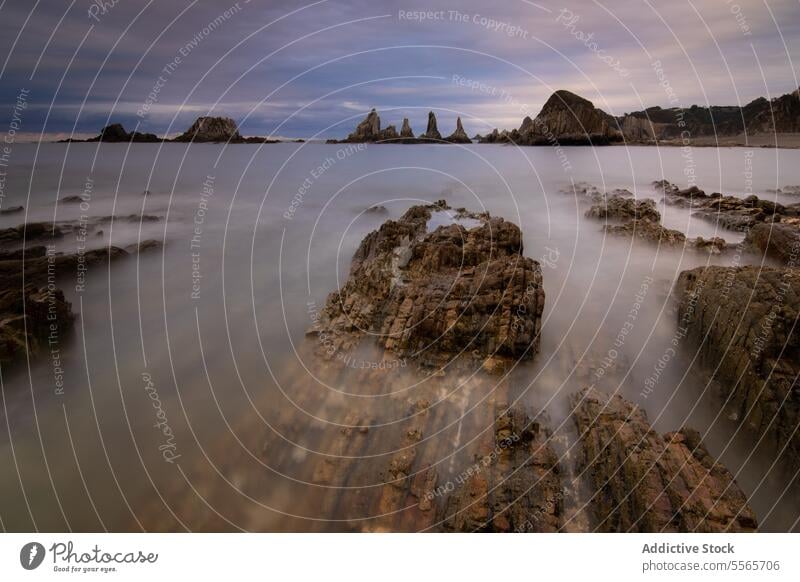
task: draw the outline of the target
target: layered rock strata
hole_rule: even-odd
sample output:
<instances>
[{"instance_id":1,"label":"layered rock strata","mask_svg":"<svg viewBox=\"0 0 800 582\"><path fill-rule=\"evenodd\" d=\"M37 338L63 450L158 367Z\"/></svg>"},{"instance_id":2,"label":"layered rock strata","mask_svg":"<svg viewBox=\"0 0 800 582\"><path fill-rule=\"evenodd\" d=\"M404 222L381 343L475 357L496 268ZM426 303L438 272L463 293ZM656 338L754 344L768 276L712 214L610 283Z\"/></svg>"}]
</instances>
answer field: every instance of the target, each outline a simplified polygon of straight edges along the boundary
<instances>
[{"instance_id":1,"label":"layered rock strata","mask_svg":"<svg viewBox=\"0 0 800 582\"><path fill-rule=\"evenodd\" d=\"M619 396L609 396L590 388L572 396L573 419L580 435L579 469L589 478L592 495L590 506L594 521L593 531L616 532L748 532L757 529L756 518L729 471L710 456L696 431L684 429L661 436L652 429L644 412Z\"/></svg>"},{"instance_id":2,"label":"layered rock strata","mask_svg":"<svg viewBox=\"0 0 800 582\"><path fill-rule=\"evenodd\" d=\"M800 467L800 392L797 381L800 374L800 330L797 324L800 317L800 270L795 268L735 267L710 266L682 272L675 286L675 292L679 303L678 316L681 328L685 328L689 345L697 351L699 363L712 377L733 417L760 436L764 435L777 451L786 448L786 456L793 467Z\"/></svg>"},{"instance_id":3,"label":"layered rock strata","mask_svg":"<svg viewBox=\"0 0 800 582\"><path fill-rule=\"evenodd\" d=\"M310 332L316 334L325 333L337 349L352 350L367 333L380 346L404 357L415 357L420 363L436 365L461 356L479 359L492 366L499 361L532 357L538 350L544 294L540 264L523 256L522 235L517 226L500 218L454 211L441 201L434 205L412 207L398 221L390 220L365 237L354 255L348 280L339 291L330 295L320 318ZM455 222L428 233L427 226L433 212L452 212ZM458 223L457 219L470 219L479 225L470 228Z\"/></svg>"}]
</instances>

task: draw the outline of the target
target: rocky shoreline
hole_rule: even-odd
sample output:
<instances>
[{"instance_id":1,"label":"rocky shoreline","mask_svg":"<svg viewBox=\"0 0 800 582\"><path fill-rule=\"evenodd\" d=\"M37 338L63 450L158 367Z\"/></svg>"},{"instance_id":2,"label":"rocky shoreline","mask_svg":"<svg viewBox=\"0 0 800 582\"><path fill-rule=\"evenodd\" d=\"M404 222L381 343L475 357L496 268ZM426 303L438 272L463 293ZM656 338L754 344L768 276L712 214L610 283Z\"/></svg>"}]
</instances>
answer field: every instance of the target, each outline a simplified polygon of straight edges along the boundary
<instances>
[{"instance_id":1,"label":"rocky shoreline","mask_svg":"<svg viewBox=\"0 0 800 582\"><path fill-rule=\"evenodd\" d=\"M467 144L505 144L521 146L642 145L714 147L800 147L800 89L771 100L760 98L742 107L700 107L695 105L687 109L653 107L615 117L594 106L592 102L567 90L557 90L549 97L536 117L525 116L519 128L501 131L496 129L485 135L478 134L471 140L458 116L454 132L445 137L439 132L435 112L429 111L426 132L416 138L407 117L403 119L400 133L393 124L381 129L380 117L374 107L345 139L328 139L326 143ZM86 140L68 139L61 142L152 143L192 143L271 144L283 141L266 137L242 137L233 118L204 116L198 118L184 133L172 139L150 133L128 132L118 123L103 128L98 136Z\"/></svg>"},{"instance_id":2,"label":"rocky shoreline","mask_svg":"<svg viewBox=\"0 0 800 582\"><path fill-rule=\"evenodd\" d=\"M103 235L100 227L114 220L121 222L161 220L160 216L146 215L129 216L99 216L83 221L64 221L49 223L32 222L9 228L0 229L0 364L7 366L28 361L50 351L48 344L55 341L59 342L69 334L77 314L73 312L71 303L66 300L62 287L68 281L74 286L88 267L124 258L130 255L162 247L161 241L147 240L122 248L112 245L71 253L58 252L54 243L71 233L80 231L82 235Z\"/></svg>"},{"instance_id":3,"label":"rocky shoreline","mask_svg":"<svg viewBox=\"0 0 800 582\"><path fill-rule=\"evenodd\" d=\"M682 425L663 435L654 431L643 409L610 390L625 370L609 369L603 389L595 386L583 369L575 373L583 387L571 394L565 418L558 423L550 410L522 405L512 397L513 369L520 360L535 358L540 342L544 297L540 264L525 257L520 228L504 219L453 208L444 201L409 208L398 220L388 220L362 240L352 259L349 279L327 298L300 348L304 371L284 386L299 408L341 415L338 423L316 422L299 428L291 412L281 413L269 431L246 420L238 432L248 450L255 450L274 467L287 463L296 469L293 495L308 487L314 492L306 508L315 521L290 520L283 528L322 531L554 532L563 531L636 532L756 532L757 518L731 472L709 453L699 432ZM228 480L268 505L274 485L270 472L242 470L248 461L241 447L220 441L220 470L226 481L203 482L204 506L176 483L169 496L187 501L177 509L193 529L228 530L231 518L253 530L269 529L273 515L263 511L222 515L207 506L224 507ZM760 400L751 393L757 377L737 392L736 402L759 404L746 422L755 419L781 443L789 441L788 429L797 424L796 408L780 412L779 400L786 397L793 371L786 369L776 387ZM709 333L705 303L687 315L686 303L706 275L688 271L675 286L679 323L692 343ZM611 208L589 210L592 216L659 225L656 207L620 191L599 196ZM320 434L326 454L305 456L302 466L292 462L279 445L283 438L300 439L300 430ZM751 313L740 292L731 293L727 305L715 295L716 284L704 283L704 302L722 305L728 313ZM764 349L764 358L774 363L784 339L796 347L785 331L793 312L785 312ZM355 402L329 397L329 386L352 386L361 396L391 395L377 402L370 399ZM470 412L469 437L459 437L469 393L485 394ZM350 354L369 354L376 366L349 368ZM164 530L175 526L155 510L144 515ZM717 347L732 323L710 329ZM714 348L702 347L709 366L722 357ZM397 426L376 420L387 415L403 418ZM779 431L772 430L768 415L777 411ZM793 291L784 304L797 306L800 294ZM744 289L753 284L742 275L737 285ZM457 420L459 433L442 430ZM415 385L413 397L402 388ZM402 369L388 364L402 360Z\"/></svg>"}]
</instances>

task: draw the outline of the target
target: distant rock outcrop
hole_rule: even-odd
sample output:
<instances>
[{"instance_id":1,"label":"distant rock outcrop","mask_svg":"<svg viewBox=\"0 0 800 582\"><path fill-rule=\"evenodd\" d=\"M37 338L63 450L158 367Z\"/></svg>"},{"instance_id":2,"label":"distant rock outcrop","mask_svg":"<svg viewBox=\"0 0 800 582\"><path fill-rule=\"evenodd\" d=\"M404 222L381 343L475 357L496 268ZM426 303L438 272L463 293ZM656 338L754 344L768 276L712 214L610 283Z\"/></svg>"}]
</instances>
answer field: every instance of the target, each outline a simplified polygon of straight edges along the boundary
<instances>
[{"instance_id":1,"label":"distant rock outcrop","mask_svg":"<svg viewBox=\"0 0 800 582\"><path fill-rule=\"evenodd\" d=\"M442 136L438 130L436 117L433 111L430 111L428 115L428 122L426 132L420 137L422 138L430 140L442 141Z\"/></svg>"},{"instance_id":2,"label":"distant rock outcrop","mask_svg":"<svg viewBox=\"0 0 800 582\"><path fill-rule=\"evenodd\" d=\"M456 123L456 129L451 135L446 138L446 141L453 143L467 144L472 142L463 128L462 123L459 116Z\"/></svg>"},{"instance_id":3,"label":"distant rock outcrop","mask_svg":"<svg viewBox=\"0 0 800 582\"><path fill-rule=\"evenodd\" d=\"M197 143L240 141L243 139L238 130L237 124L233 119L225 117L210 117L204 116L198 118L188 130L173 140L177 142L199 142Z\"/></svg>"},{"instance_id":4,"label":"distant rock outcrop","mask_svg":"<svg viewBox=\"0 0 800 582\"><path fill-rule=\"evenodd\" d=\"M393 143L412 144L429 143L433 141L440 143L458 143L463 144L472 143L464 129L460 117L456 121L456 129L448 138L443 138L438 129L436 116L434 112L429 112L426 132L415 138L408 119L404 118L399 135L394 125L390 125L384 129L381 129L381 120L376 110L372 109L366 117L361 121L353 132L348 135L346 139L341 141L331 139L326 143Z\"/></svg>"},{"instance_id":5,"label":"distant rock outcrop","mask_svg":"<svg viewBox=\"0 0 800 582\"><path fill-rule=\"evenodd\" d=\"M395 125L390 125L382 130L380 117L374 107L364 119L358 124L356 128L344 141L346 143L362 143L381 142L396 141L399 137ZM329 140L333 143L337 143L336 140Z\"/></svg>"},{"instance_id":6,"label":"distant rock outcrop","mask_svg":"<svg viewBox=\"0 0 800 582\"><path fill-rule=\"evenodd\" d=\"M409 138L413 139L414 135L412 130L410 126L408 118L404 118L400 134L401 138L409 139Z\"/></svg>"},{"instance_id":7,"label":"distant rock outcrop","mask_svg":"<svg viewBox=\"0 0 800 582\"><path fill-rule=\"evenodd\" d=\"M597 108L589 101L566 90L559 90L552 94L534 120L527 116L518 129L501 131L496 130L485 136L478 136L480 143L511 143L519 145L586 144L600 145L619 142L680 144L693 143L695 139L763 135L800 132L800 89L770 100L760 97L743 106L714 106L704 107L696 105L686 108L663 108L656 106L614 117Z\"/></svg>"},{"instance_id":8,"label":"distant rock outcrop","mask_svg":"<svg viewBox=\"0 0 800 582\"><path fill-rule=\"evenodd\" d=\"M128 133L120 123L114 123L103 128L98 136L84 141L91 142L124 143L128 142L149 143L161 142L162 139L151 133L146 133L134 132ZM81 141L85 140L81 140L68 139L63 142Z\"/></svg>"}]
</instances>

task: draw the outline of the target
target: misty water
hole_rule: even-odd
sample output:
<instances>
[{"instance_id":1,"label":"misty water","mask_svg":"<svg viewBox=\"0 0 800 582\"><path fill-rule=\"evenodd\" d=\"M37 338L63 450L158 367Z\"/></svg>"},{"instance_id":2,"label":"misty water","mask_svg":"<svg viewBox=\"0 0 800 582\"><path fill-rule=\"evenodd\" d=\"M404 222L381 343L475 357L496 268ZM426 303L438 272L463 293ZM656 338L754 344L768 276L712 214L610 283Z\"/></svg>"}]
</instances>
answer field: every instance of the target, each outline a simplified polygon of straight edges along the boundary
<instances>
[{"instance_id":1,"label":"misty water","mask_svg":"<svg viewBox=\"0 0 800 582\"><path fill-rule=\"evenodd\" d=\"M3 206L25 205L25 215L0 216L0 228L33 221L71 221L86 216L157 215L158 221L114 220L89 237L88 247L127 246L148 238L163 241L165 246L107 264L89 266L84 290L66 273L61 285L79 316L73 330L58 340L65 388L56 391L53 359L46 354L23 365L2 369L3 430L0 434L0 517L6 530L204 529L197 507L223 518L229 529L296 530L378 529L362 499L378 488L415 403L423 400L440 410L420 445L420 456L445 475L458 473L472 456L471 441L488 427L484 406L494 384L474 378L446 389L416 379L410 363L398 360L393 382L378 386L360 381L359 368L372 362L368 353L353 361L353 373L332 384L318 374L304 334L329 293L345 282L353 252L365 234L414 205L444 199L453 207L500 216L522 227L526 255L541 262L546 296L540 354L514 369L506 397L535 412L546 406L555 426L564 418L567 395L595 382L598 365L616 369L601 389L619 392L646 411L655 429L662 433L689 426L700 431L709 450L734 473L765 530L786 531L798 517L797 490L780 459L724 413L701 371L687 368L692 349L665 356L678 327L670 289L681 271L701 265L755 261L734 253L716 256L606 236L601 221L585 218L586 202L571 186L585 181L605 191L626 187L638 197L662 200L650 183L663 177L684 188L691 180L707 192L764 197L782 202L799 201L767 190L800 183L800 151L646 147L566 148L562 155L548 147L393 145L346 146L309 143L264 145L96 144L16 145ZM335 481L345 490L334 504L315 479L322 458L341 456L335 435L363 427L366 442L358 457L338 469L349 474ZM719 236L734 244L743 236L692 216L687 209L659 205L665 225L693 236ZM79 242L71 233L55 243L61 252L75 252ZM620 346L619 331L638 302L634 325ZM58 199L87 192L88 204L55 204ZM174 437L167 442L158 422L167 423Z\"/></svg>"}]
</instances>

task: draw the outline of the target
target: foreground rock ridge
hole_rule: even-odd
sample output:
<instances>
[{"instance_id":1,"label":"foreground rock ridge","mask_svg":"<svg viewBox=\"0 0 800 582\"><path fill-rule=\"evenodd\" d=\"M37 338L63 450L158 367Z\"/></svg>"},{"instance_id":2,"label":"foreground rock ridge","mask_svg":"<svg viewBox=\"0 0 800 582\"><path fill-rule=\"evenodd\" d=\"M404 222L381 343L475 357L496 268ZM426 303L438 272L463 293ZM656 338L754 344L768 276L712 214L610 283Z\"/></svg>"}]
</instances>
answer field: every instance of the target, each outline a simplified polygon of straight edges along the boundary
<instances>
[{"instance_id":1,"label":"foreground rock ridge","mask_svg":"<svg viewBox=\"0 0 800 582\"><path fill-rule=\"evenodd\" d=\"M520 380L505 364L532 357L538 350L544 294L540 264L524 256L521 229L502 218L450 208L444 200L414 207L366 235L354 253L349 277L341 289L331 293L297 352L303 362L285 362L289 372L280 389L299 409L323 412L331 418L298 420L295 409L277 409L268 429L251 415L216 443L211 455L224 479L208 478L209 472L186 464L204 493L202 501L177 479L163 492L183 522L174 524L158 499L137 515L159 529L229 530L232 523L254 530L499 532L620 531L738 532L757 529L756 517L731 473L712 458L697 432L686 426L662 436L653 430L644 412L625 399L586 385L595 357L583 362L568 390L574 394L557 418L546 406L518 400ZM282 516L269 509L286 494L285 473L292 474L291 497L304 500L304 512L314 520ZM314 434L321 454L297 451L280 445L287 439L300 440ZM265 506L229 504L231 482ZM610 368L604 379L616 386L627 370ZM350 354L372 359L370 366L350 366ZM351 397L331 393L331 386L347 387ZM406 359L418 366L383 366ZM462 357L466 366L444 365ZM270 393L259 404L270 410ZM264 462L277 471L264 471Z\"/></svg>"},{"instance_id":2,"label":"foreground rock ridge","mask_svg":"<svg viewBox=\"0 0 800 582\"><path fill-rule=\"evenodd\" d=\"M763 436L774 451L781 451L793 471L800 467L800 435L797 430L800 420L800 392L797 387L800 374L800 331L797 324L800 317L800 270L793 266L775 268L755 266L733 267L709 266L682 272L675 287L680 325L685 328L688 342L699 356L699 364L710 376L726 407L726 417L758 436ZM793 257L799 256L800 247L794 246Z\"/></svg>"},{"instance_id":3,"label":"foreground rock ridge","mask_svg":"<svg viewBox=\"0 0 800 582\"><path fill-rule=\"evenodd\" d=\"M531 358L538 350L544 299L541 268L537 262L523 256L522 235L517 226L500 218L453 210L443 200L432 205L411 207L398 221L390 220L364 238L353 258L349 278L342 288L328 297L321 317L312 330L330 338L336 351L354 349L366 333L382 347L404 357L414 357L422 364L435 366L460 357L480 358L488 368L504 360L511 362L519 358ZM455 222L428 232L427 225L433 213L449 214ZM471 220L477 225L468 228L457 221Z\"/></svg>"},{"instance_id":4,"label":"foreground rock ridge","mask_svg":"<svg viewBox=\"0 0 800 582\"><path fill-rule=\"evenodd\" d=\"M55 242L78 229L84 229L96 235L99 227L114 219L120 221L133 220L133 217L93 217L89 220L52 223L32 222L9 228L0 229L0 365L16 364L50 352L49 342L66 340L73 325L75 315L61 288L62 282L88 267L162 246L159 241L148 240L124 249L114 246L90 249L78 254L64 254L55 250ZM135 220L148 220L148 216L135 215Z\"/></svg>"},{"instance_id":5,"label":"foreground rock ridge","mask_svg":"<svg viewBox=\"0 0 800 582\"><path fill-rule=\"evenodd\" d=\"M662 436L653 431L644 412L618 395L611 396L590 388L572 396L573 418L580 436L579 469L587 474L592 498L590 506L596 532L738 532L755 531L758 524L745 496L736 485L730 472L710 456L697 432L686 428Z\"/></svg>"}]
</instances>

